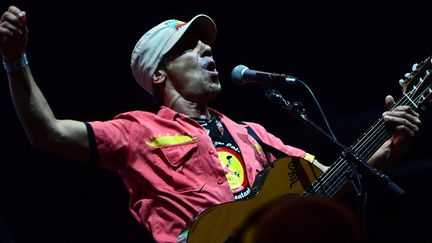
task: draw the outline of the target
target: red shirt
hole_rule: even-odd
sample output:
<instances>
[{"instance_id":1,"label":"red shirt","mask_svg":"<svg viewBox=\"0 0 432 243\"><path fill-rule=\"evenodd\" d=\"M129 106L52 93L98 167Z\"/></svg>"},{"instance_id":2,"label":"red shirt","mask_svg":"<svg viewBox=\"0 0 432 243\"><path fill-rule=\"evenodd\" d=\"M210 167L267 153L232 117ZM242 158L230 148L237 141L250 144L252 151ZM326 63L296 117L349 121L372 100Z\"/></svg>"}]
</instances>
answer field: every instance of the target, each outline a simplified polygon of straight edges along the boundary
<instances>
[{"instance_id":1,"label":"red shirt","mask_svg":"<svg viewBox=\"0 0 432 243\"><path fill-rule=\"evenodd\" d=\"M138 222L150 231L157 242L175 242L179 233L187 227L199 213L212 206L225 202L234 201L233 195L211 139L200 125L192 119L167 107L162 107L157 114L141 111L133 111L118 115L112 120L103 122L95 121L89 123L93 129L100 167L117 171L121 176L130 195L129 207L131 212ZM245 125L239 124L212 109L210 113L217 114L237 144L244 159L249 184L253 185L255 176L268 163L275 159L272 154L269 161L257 141L248 135ZM302 150L283 144L281 140L268 132L261 126L255 123L247 123L264 142L277 148L292 156L304 158L307 154Z\"/></svg>"}]
</instances>

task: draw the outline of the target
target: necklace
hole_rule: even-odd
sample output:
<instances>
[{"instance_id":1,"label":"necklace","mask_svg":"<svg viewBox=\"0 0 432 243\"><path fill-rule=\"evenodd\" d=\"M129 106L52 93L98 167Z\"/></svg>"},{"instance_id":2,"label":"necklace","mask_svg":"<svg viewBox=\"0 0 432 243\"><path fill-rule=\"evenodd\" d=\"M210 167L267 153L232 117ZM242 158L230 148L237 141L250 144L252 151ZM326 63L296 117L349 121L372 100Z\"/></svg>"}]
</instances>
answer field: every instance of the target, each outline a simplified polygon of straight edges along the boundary
<instances>
[{"instance_id":1,"label":"necklace","mask_svg":"<svg viewBox=\"0 0 432 243\"><path fill-rule=\"evenodd\" d=\"M224 127L222 123L216 115L211 115L210 119L194 118L204 129L211 138L212 136L212 139L217 138L218 140L221 139L224 134Z\"/></svg>"},{"instance_id":2,"label":"necklace","mask_svg":"<svg viewBox=\"0 0 432 243\"><path fill-rule=\"evenodd\" d=\"M224 128L222 123L221 123L219 119L216 115L212 115L212 121L213 119L215 123L217 128L221 135L222 137L224 133Z\"/></svg>"},{"instance_id":3,"label":"necklace","mask_svg":"<svg viewBox=\"0 0 432 243\"><path fill-rule=\"evenodd\" d=\"M221 135L222 137L225 131L223 127L223 124L222 123L217 116L213 115L214 120L216 124L216 126L219 131Z\"/></svg>"}]
</instances>

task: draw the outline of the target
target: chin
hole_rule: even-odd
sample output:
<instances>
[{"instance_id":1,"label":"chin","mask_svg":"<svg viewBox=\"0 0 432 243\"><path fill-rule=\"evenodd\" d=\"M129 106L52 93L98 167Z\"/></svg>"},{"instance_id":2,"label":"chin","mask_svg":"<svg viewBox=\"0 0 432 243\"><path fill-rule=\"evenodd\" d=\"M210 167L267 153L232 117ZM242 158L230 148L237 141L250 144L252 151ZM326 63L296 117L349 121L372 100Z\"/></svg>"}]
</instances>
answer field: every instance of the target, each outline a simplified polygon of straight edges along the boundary
<instances>
[{"instance_id":1,"label":"chin","mask_svg":"<svg viewBox=\"0 0 432 243\"><path fill-rule=\"evenodd\" d=\"M218 95L221 91L221 86L219 85L220 86L216 87L209 92L209 96L213 96L211 97L213 98Z\"/></svg>"},{"instance_id":2,"label":"chin","mask_svg":"<svg viewBox=\"0 0 432 243\"><path fill-rule=\"evenodd\" d=\"M212 84L210 88L211 89L215 92L220 93L222 88L220 83L219 81L217 82Z\"/></svg>"},{"instance_id":3,"label":"chin","mask_svg":"<svg viewBox=\"0 0 432 243\"><path fill-rule=\"evenodd\" d=\"M208 102L216 97L221 91L221 89L219 88L217 89L213 89L209 90L205 93L201 94L200 97L201 97L200 100L206 100L204 101Z\"/></svg>"}]
</instances>

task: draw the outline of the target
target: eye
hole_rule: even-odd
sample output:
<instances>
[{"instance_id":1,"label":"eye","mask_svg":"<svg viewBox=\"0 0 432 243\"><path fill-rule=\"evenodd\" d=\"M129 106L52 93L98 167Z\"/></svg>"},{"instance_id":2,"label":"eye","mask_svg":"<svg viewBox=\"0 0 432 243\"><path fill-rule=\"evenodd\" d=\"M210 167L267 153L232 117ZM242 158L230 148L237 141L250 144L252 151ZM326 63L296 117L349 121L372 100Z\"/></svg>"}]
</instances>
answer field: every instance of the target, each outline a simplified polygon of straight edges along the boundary
<instances>
[{"instance_id":1,"label":"eye","mask_svg":"<svg viewBox=\"0 0 432 243\"><path fill-rule=\"evenodd\" d=\"M166 55L169 59L173 59L180 56L192 51L195 49L198 43L198 40L194 38L185 38L187 39L180 40Z\"/></svg>"},{"instance_id":2,"label":"eye","mask_svg":"<svg viewBox=\"0 0 432 243\"><path fill-rule=\"evenodd\" d=\"M193 51L193 49L189 49L185 50L172 50L168 53L164 55L165 62L166 61L171 61L179 57L188 53L189 52Z\"/></svg>"},{"instance_id":3,"label":"eye","mask_svg":"<svg viewBox=\"0 0 432 243\"><path fill-rule=\"evenodd\" d=\"M191 51L196 48L198 44L198 40L196 39L192 39L187 41L186 42L184 45L184 50L189 51Z\"/></svg>"}]
</instances>

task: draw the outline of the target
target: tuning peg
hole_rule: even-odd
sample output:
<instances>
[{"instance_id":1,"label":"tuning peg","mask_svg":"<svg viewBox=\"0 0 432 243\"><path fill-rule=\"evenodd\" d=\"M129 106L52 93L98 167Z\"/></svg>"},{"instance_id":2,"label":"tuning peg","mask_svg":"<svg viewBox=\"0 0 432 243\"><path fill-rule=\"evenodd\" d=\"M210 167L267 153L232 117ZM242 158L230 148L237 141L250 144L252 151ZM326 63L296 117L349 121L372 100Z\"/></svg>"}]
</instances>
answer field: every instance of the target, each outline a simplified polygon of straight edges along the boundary
<instances>
[{"instance_id":1,"label":"tuning peg","mask_svg":"<svg viewBox=\"0 0 432 243\"><path fill-rule=\"evenodd\" d=\"M409 78L411 77L411 73L406 73L405 72L404 77Z\"/></svg>"},{"instance_id":2,"label":"tuning peg","mask_svg":"<svg viewBox=\"0 0 432 243\"><path fill-rule=\"evenodd\" d=\"M412 66L412 71L416 71L418 66L418 63L414 63Z\"/></svg>"},{"instance_id":3,"label":"tuning peg","mask_svg":"<svg viewBox=\"0 0 432 243\"><path fill-rule=\"evenodd\" d=\"M403 86L401 87L405 86L406 80L402 79L400 79L399 82L400 86Z\"/></svg>"}]
</instances>

